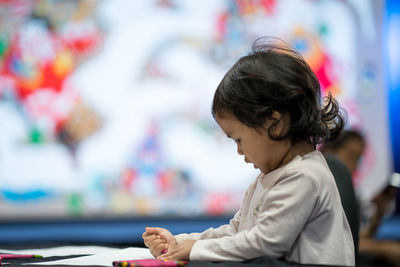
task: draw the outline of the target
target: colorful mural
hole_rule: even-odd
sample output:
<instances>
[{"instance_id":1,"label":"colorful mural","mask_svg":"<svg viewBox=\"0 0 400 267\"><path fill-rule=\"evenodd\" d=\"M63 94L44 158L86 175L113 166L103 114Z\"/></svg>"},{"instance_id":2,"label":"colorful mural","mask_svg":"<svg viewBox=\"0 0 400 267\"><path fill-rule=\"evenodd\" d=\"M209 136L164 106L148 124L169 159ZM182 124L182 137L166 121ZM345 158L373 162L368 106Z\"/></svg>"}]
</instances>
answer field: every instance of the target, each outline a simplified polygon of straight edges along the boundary
<instances>
[{"instance_id":1,"label":"colorful mural","mask_svg":"<svg viewBox=\"0 0 400 267\"><path fill-rule=\"evenodd\" d=\"M21 0L0 0L0 130L0 212L11 218L38 216L62 217L69 216L97 216L212 215L229 214L238 209L245 190L258 174L236 154L235 145L226 138L212 119L210 107L214 90L224 74L237 59L247 53L255 39L264 36L274 36L298 49L317 75L324 95L332 93L349 113L349 125L365 132L370 143L359 174L353 178L361 195L368 198L390 170L388 145L377 137L386 135L386 113L375 109L384 110L386 104L383 100L380 59L371 50L371 44L379 43L379 18L374 12L376 3L369 1L360 6L357 1L263 0L190 1L176 0L131 1L125 0L81 1Z\"/></svg>"}]
</instances>

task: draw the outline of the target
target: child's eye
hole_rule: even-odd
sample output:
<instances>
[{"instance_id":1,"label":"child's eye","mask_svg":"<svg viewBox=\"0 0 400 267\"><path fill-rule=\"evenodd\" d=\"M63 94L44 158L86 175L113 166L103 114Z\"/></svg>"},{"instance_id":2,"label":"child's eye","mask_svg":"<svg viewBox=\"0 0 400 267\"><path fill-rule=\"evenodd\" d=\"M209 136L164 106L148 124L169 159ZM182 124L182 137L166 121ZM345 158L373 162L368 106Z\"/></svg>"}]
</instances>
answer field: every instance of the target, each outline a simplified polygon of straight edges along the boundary
<instances>
[{"instance_id":1,"label":"child's eye","mask_svg":"<svg viewBox=\"0 0 400 267\"><path fill-rule=\"evenodd\" d=\"M239 138L235 140L236 143L240 143L241 142L241 138Z\"/></svg>"}]
</instances>

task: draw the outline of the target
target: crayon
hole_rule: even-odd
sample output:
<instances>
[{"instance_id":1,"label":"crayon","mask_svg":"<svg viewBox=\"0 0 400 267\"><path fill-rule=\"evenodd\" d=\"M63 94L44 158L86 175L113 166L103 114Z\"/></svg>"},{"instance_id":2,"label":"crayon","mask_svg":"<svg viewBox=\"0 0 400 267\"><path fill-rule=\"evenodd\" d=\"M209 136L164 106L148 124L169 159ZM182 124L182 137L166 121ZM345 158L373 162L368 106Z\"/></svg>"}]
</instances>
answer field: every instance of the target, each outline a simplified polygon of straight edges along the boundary
<instances>
[{"instance_id":1,"label":"crayon","mask_svg":"<svg viewBox=\"0 0 400 267\"><path fill-rule=\"evenodd\" d=\"M41 255L29 254L0 254L0 266L2 263L2 259L7 259L24 258L42 258L42 256Z\"/></svg>"}]
</instances>

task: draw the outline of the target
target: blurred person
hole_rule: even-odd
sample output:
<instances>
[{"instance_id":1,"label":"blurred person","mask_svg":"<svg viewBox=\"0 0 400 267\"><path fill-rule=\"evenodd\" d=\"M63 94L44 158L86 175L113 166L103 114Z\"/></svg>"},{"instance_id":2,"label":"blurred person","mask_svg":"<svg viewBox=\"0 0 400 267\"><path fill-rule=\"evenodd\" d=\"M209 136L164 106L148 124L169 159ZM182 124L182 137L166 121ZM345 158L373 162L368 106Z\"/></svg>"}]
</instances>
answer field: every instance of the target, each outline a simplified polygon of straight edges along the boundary
<instances>
[{"instance_id":1,"label":"blurred person","mask_svg":"<svg viewBox=\"0 0 400 267\"><path fill-rule=\"evenodd\" d=\"M385 240L376 240L375 237L377 230L381 224L384 217L388 215L393 209L396 187L388 185L371 199L372 215L362 214L361 217L367 217L366 222L363 224L359 233L359 264L363 263L376 264L382 266L400 266L400 243L395 241ZM320 151L327 155L333 156L340 160L348 169L351 174L355 173L366 146L366 142L363 136L359 131L353 130L344 130L338 138L321 146Z\"/></svg>"},{"instance_id":2,"label":"blurred person","mask_svg":"<svg viewBox=\"0 0 400 267\"><path fill-rule=\"evenodd\" d=\"M346 166L352 175L357 169L360 160L364 152L366 144L364 138L361 133L355 130L343 130L340 136L336 140L326 143L321 146L320 151L326 154L331 154L335 155L338 159L342 161L345 166Z\"/></svg>"}]
</instances>

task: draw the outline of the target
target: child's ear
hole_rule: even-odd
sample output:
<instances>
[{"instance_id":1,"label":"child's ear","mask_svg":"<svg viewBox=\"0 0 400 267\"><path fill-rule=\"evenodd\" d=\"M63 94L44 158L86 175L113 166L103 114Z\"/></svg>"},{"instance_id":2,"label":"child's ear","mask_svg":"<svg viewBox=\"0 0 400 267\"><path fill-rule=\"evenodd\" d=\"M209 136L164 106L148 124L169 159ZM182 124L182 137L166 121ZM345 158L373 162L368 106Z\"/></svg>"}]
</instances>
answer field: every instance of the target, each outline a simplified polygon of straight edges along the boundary
<instances>
[{"instance_id":1,"label":"child's ear","mask_svg":"<svg viewBox=\"0 0 400 267\"><path fill-rule=\"evenodd\" d=\"M271 122L270 126L272 126L272 134L275 136L281 136L286 134L288 125L288 116L286 116L282 113L277 111L273 111L269 118L269 119Z\"/></svg>"},{"instance_id":2,"label":"child's ear","mask_svg":"<svg viewBox=\"0 0 400 267\"><path fill-rule=\"evenodd\" d=\"M274 122L279 121L282 117L282 113L279 112L274 110L269 117L269 119L273 121Z\"/></svg>"}]
</instances>

